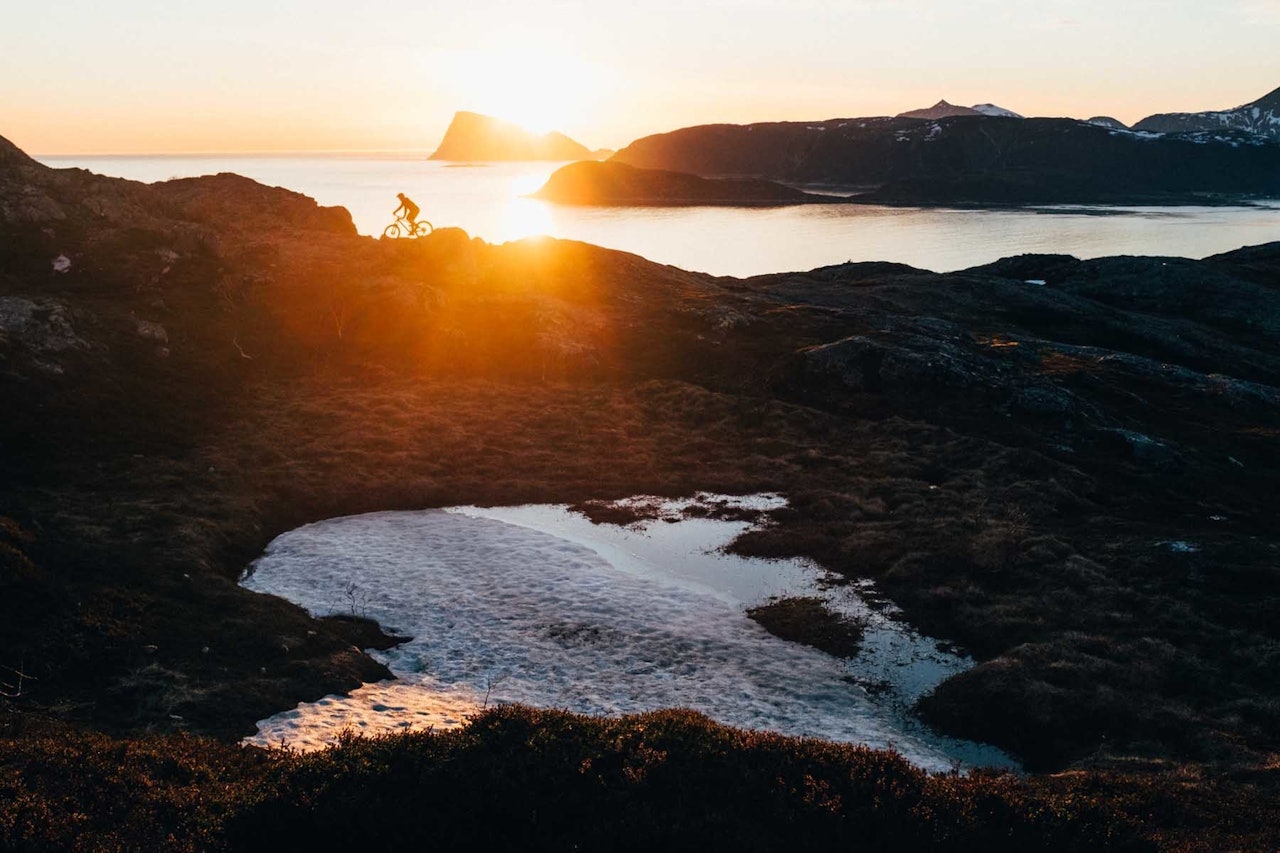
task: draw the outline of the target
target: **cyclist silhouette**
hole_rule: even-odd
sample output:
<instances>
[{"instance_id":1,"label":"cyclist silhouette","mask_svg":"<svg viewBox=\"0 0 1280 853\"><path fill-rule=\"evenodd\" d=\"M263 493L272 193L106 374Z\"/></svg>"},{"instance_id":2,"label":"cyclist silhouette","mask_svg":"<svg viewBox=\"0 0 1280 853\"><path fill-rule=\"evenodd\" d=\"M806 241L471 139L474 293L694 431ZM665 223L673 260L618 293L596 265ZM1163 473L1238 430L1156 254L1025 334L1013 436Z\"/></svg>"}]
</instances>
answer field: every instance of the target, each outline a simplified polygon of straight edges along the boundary
<instances>
[{"instance_id":1,"label":"cyclist silhouette","mask_svg":"<svg viewBox=\"0 0 1280 853\"><path fill-rule=\"evenodd\" d=\"M420 212L420 208L410 199L403 193L398 193L397 197L402 204L392 213L398 217L403 210L404 218L410 223L410 234L416 226L416 219Z\"/></svg>"}]
</instances>

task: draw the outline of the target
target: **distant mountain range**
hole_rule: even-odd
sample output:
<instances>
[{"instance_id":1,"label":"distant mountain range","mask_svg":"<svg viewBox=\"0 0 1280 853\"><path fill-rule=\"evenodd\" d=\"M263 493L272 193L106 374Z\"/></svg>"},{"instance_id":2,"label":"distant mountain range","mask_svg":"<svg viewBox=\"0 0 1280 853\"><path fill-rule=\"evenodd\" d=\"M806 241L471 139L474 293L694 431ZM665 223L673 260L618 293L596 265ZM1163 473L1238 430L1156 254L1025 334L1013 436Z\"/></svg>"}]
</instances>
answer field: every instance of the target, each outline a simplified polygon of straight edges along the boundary
<instances>
[{"instance_id":1,"label":"distant mountain range","mask_svg":"<svg viewBox=\"0 0 1280 853\"><path fill-rule=\"evenodd\" d=\"M1280 87L1259 99L1231 109L1190 113L1170 113L1151 115L1131 127L1110 116L1097 116L1087 119L1088 123L1114 129L1158 133L1204 133L1223 130L1242 131L1280 142ZM898 114L896 118L910 118L934 120L953 117L983 115L1000 117L1023 118L1021 115L993 104L979 104L971 107L957 106L941 100L931 107L912 110Z\"/></svg>"},{"instance_id":2,"label":"distant mountain range","mask_svg":"<svg viewBox=\"0 0 1280 853\"><path fill-rule=\"evenodd\" d=\"M1212 132L1222 130L1244 131L1280 142L1280 87L1257 100L1229 110L1189 113L1172 113L1152 115L1134 124L1134 130L1163 133Z\"/></svg>"},{"instance_id":3,"label":"distant mountain range","mask_svg":"<svg viewBox=\"0 0 1280 853\"><path fill-rule=\"evenodd\" d=\"M606 150L594 151L561 133L555 132L539 135L512 123L474 112L461 111L456 113L439 146L429 159L463 162L494 161L562 161L602 159L614 152Z\"/></svg>"}]
</instances>

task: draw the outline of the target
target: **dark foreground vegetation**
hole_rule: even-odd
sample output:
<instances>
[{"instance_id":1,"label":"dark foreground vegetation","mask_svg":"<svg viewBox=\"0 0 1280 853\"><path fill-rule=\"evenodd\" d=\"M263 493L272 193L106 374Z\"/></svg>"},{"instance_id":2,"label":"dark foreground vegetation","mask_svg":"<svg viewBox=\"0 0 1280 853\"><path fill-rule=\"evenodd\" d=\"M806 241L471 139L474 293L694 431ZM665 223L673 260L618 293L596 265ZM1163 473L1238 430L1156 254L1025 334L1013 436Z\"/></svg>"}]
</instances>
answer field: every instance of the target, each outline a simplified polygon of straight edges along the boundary
<instances>
[{"instance_id":1,"label":"dark foreground vegetation","mask_svg":"<svg viewBox=\"0 0 1280 853\"><path fill-rule=\"evenodd\" d=\"M59 849L283 850L338 847L416 849L428 834L433 845L484 849L773 850L795 846L867 850L1112 851L1157 849L1150 828L1165 846L1191 849L1221 807L1260 810L1242 815L1235 829L1246 836L1276 807L1257 797L1225 803L1223 792L1187 811L1177 784L1150 777L1096 774L1024 779L1005 774L930 776L891 754L863 748L727 729L691 712L667 711L609 720L515 707L487 711L463 730L346 740L328 751L303 755L243 748L185 735L141 736L125 740L21 718L1 722L0 847Z\"/></svg>"},{"instance_id":2,"label":"dark foreground vegetation","mask_svg":"<svg viewBox=\"0 0 1280 853\"><path fill-rule=\"evenodd\" d=\"M431 835L520 832L536 809L547 845L624 846L643 833L556 835L594 802L604 814L668 814L693 840L711 829L685 810L695 789L724 823L831 840L870 820L886 846L944 846L999 834L1037 844L1127 843L1129 829L1174 849L1273 848L1280 843L1280 626L1277 622L1280 390L1280 243L1206 259L1022 257L947 276L890 264L854 264L746 280L710 278L581 244L534 240L495 248L446 228L424 241L381 242L357 236L346 213L230 175L147 186L39 166L0 140L0 687L7 725L0 761L5 838L17 846L155 846L111 839L113 820L160 844L248 843L294 821L360 819L372 790L388 802L448 802ZM393 641L359 619L314 619L286 602L242 590L235 581L271 537L306 521L363 511L470 503L575 502L605 519L599 500L695 492L783 492L791 503L735 545L746 554L811 557L848 578L870 578L918 627L970 650L980 665L941 686L919 710L944 732L996 742L1043 776L928 780L884 755L735 734L683 716L663 717L665 758L650 760L635 720L620 724L510 710L463 734L350 744L320 757L292 758L226 745L266 715L386 674L358 649ZM438 767L463 767L498 795L438 793ZM876 774L896 793L866 800L864 780ZM542 732L558 745L512 755ZM744 787L717 787L722 760ZM821 807L824 779L841 805ZM700 787L678 788L698 764Z\"/></svg>"}]
</instances>

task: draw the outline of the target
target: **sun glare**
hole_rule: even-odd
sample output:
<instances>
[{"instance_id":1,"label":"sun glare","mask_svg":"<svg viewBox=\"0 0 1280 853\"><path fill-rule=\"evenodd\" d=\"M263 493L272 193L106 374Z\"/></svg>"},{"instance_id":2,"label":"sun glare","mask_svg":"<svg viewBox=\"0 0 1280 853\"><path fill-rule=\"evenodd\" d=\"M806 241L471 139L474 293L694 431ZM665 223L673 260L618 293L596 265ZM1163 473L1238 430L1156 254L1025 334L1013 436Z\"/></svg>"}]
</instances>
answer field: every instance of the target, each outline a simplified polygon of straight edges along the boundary
<instances>
[{"instance_id":1,"label":"sun glare","mask_svg":"<svg viewBox=\"0 0 1280 853\"><path fill-rule=\"evenodd\" d=\"M506 46L477 51L466 51L455 53L450 76L459 107L516 123L530 130L543 133L585 123L603 89L600 72L589 65L574 58L517 46Z\"/></svg>"}]
</instances>

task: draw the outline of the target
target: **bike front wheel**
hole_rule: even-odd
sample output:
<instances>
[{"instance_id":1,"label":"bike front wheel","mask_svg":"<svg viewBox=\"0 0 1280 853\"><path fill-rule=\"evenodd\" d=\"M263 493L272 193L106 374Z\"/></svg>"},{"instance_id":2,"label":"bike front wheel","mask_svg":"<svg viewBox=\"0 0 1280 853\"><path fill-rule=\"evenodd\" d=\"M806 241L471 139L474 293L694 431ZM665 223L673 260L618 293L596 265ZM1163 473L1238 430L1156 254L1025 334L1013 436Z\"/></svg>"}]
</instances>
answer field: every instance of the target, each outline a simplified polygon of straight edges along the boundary
<instances>
[{"instance_id":1,"label":"bike front wheel","mask_svg":"<svg viewBox=\"0 0 1280 853\"><path fill-rule=\"evenodd\" d=\"M418 237L426 236L432 233L434 229L431 223L425 220L418 220L414 229L413 236Z\"/></svg>"},{"instance_id":2,"label":"bike front wheel","mask_svg":"<svg viewBox=\"0 0 1280 853\"><path fill-rule=\"evenodd\" d=\"M401 229L399 225L393 223L385 229L382 236L386 238L395 239L401 237Z\"/></svg>"}]
</instances>

